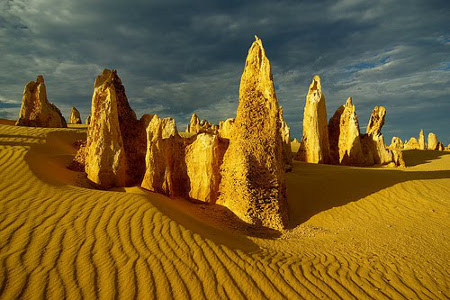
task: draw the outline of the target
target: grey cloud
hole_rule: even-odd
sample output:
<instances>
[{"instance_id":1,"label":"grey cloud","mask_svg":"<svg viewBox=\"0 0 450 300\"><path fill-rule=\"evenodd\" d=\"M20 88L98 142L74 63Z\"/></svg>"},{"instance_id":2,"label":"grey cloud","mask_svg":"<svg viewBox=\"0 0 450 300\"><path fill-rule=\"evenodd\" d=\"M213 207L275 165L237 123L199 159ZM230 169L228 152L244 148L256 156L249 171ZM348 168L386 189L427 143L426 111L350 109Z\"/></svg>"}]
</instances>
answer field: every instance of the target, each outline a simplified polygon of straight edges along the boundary
<instances>
[{"instance_id":1,"label":"grey cloud","mask_svg":"<svg viewBox=\"0 0 450 300\"><path fill-rule=\"evenodd\" d=\"M407 139L422 128L435 131L444 142L450 143L450 132L448 127L450 68L450 34L448 27L449 3L445 1L412 1L407 4L389 0L373 1L351 0L329 1L182 1L62 0L9 0L0 2L0 115L13 118L18 114L23 86L41 73L45 76L49 99L60 107L67 117L73 104L79 109L83 118L89 113L94 77L104 68L116 68L125 86L131 104L138 114L155 113L176 118L181 129L195 111L202 118L215 122L234 116L238 100L238 87L247 52L255 34L262 38L272 66L277 94L293 136L301 137L301 122L306 92L313 74L321 74L329 118L348 96L353 96L362 126L366 125L371 109L376 105L386 105L388 112L385 133L388 139L395 134Z\"/></svg>"}]
</instances>

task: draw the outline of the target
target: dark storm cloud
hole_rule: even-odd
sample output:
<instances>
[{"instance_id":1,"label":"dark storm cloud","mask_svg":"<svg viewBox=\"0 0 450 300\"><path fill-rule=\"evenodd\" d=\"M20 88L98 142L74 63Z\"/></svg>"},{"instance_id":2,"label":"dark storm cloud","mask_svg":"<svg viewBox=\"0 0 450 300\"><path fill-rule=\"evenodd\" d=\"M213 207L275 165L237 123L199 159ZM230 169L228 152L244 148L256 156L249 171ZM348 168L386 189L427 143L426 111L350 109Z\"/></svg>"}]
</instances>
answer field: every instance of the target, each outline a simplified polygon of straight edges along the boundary
<instances>
[{"instance_id":1,"label":"dark storm cloud","mask_svg":"<svg viewBox=\"0 0 450 300\"><path fill-rule=\"evenodd\" d=\"M148 112L174 116L181 128L195 111L201 117L215 122L235 115L238 98L238 86L247 52L255 34L262 38L272 66L277 93L293 136L300 137L305 94L313 74L321 75L326 98L329 118L348 96L353 96L362 128L366 125L371 109L376 105L386 105L388 112L385 133L389 139L393 134L404 138L416 135L420 129L435 131L446 144L450 142L449 116L450 108L450 9L447 1L361 1L354 0L334 1L202 1L24 0L0 1L0 117L14 118L18 114L23 86L42 72L45 77L50 101L56 103L67 117L73 104L85 117L89 111L94 78L104 68L116 68L123 81L132 107L140 114Z\"/></svg>"}]
</instances>

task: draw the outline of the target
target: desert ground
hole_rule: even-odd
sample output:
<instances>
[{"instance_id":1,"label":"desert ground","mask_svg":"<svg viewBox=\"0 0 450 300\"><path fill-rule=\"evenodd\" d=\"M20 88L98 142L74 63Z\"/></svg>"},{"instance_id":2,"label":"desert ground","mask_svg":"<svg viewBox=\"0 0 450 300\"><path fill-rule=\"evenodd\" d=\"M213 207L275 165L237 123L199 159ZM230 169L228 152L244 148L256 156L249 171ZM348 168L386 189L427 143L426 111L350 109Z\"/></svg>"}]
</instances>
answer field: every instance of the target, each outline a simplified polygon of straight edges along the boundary
<instances>
[{"instance_id":1,"label":"desert ground","mask_svg":"<svg viewBox=\"0 0 450 300\"><path fill-rule=\"evenodd\" d=\"M0 299L28 298L79 299L105 298L250 299L340 298L351 299L450 299L450 152L410 150L403 152L407 168L365 168L312 164L295 161L292 172L287 173L290 229L282 231L255 228L240 221L224 207L171 198L135 187L98 190L91 187L82 173L67 169L76 152L71 143L86 136L86 126L80 125L65 129L51 129L10 126L14 123L3 119L0 123Z\"/></svg>"}]
</instances>

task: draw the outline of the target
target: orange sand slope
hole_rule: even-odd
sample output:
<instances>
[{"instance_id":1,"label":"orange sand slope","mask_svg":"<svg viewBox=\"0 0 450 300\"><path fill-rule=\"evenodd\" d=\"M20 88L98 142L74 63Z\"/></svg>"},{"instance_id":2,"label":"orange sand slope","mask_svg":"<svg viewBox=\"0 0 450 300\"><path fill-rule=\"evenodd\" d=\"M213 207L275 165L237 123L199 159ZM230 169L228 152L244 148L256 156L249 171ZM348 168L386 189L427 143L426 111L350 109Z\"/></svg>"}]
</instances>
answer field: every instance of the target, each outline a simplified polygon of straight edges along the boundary
<instances>
[{"instance_id":1,"label":"orange sand slope","mask_svg":"<svg viewBox=\"0 0 450 300\"><path fill-rule=\"evenodd\" d=\"M234 298L362 298L388 299L393 298L448 299L450 292L450 157L449 152L415 151L404 152L409 168L403 170L349 167L295 163L293 172L287 175L291 230L280 232L252 228L240 222L223 207L191 203L182 199L172 199L136 188L117 189L113 191L92 190L82 174L65 169L75 153L70 143L85 136L85 128L51 129L19 127L0 125L0 299L51 297L57 299L68 297L72 299L102 297L137 298Z\"/></svg>"}]
</instances>

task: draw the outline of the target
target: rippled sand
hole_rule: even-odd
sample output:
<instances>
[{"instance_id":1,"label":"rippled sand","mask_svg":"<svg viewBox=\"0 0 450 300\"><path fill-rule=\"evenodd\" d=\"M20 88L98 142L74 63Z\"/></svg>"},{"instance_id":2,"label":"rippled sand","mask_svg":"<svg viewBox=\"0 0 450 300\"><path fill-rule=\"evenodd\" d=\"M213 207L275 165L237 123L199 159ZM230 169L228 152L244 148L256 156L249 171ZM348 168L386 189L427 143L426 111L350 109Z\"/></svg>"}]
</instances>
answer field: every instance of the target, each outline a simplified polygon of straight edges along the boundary
<instances>
[{"instance_id":1,"label":"rippled sand","mask_svg":"<svg viewBox=\"0 0 450 300\"><path fill-rule=\"evenodd\" d=\"M0 299L27 298L141 298L213 299L222 298L303 298L450 299L450 152L409 151L404 154L410 167L405 170L313 165L296 162L292 173L288 174L288 191L292 229L282 232L252 228L240 222L223 207L191 203L182 199L171 199L136 187L106 191L92 189L82 174L65 169L75 152L70 143L85 136L85 128L55 129L29 128L0 125Z\"/></svg>"}]
</instances>

